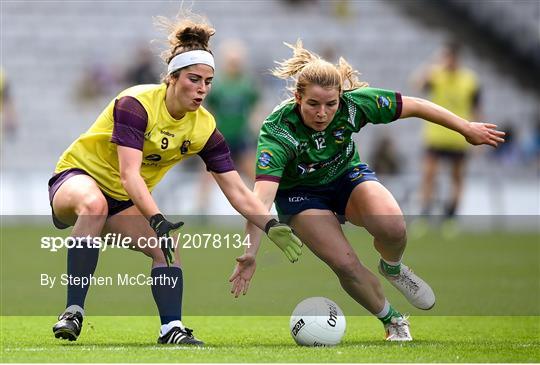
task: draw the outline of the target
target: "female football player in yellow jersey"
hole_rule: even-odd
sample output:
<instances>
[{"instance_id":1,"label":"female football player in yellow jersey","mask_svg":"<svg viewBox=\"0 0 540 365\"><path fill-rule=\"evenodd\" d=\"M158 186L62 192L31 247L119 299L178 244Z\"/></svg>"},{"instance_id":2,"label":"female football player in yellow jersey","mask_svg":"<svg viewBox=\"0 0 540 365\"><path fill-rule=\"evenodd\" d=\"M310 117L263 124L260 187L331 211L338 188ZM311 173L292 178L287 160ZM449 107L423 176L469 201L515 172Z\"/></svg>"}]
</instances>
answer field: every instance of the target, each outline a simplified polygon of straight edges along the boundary
<instances>
[{"instance_id":1,"label":"female football player in yellow jersey","mask_svg":"<svg viewBox=\"0 0 540 365\"><path fill-rule=\"evenodd\" d=\"M171 31L169 37L170 49L163 55L168 67L163 83L156 85L138 85L121 92L104 110L87 132L83 134L63 153L49 182L49 192L54 224L59 228L73 227L71 236L80 239L83 244L68 250L67 272L74 277L91 277L96 268L99 251L93 238L114 232L133 239L132 243L141 237L153 237L168 238L171 231L179 228L183 222L172 223L164 217L151 195L152 190L170 168L185 158L195 155L200 156L233 207L268 235L293 263L301 252L301 243L288 226L272 218L263 204L244 184L234 168L227 144L218 130L213 116L200 106L210 90L214 72L214 59L208 45L209 39L215 32L206 22L190 16L176 23L168 22ZM203 345L181 321L181 311L183 282L179 255L166 239L157 248L133 247L152 259L151 278L167 278L171 280L155 280L152 293L160 314L162 324L158 342L192 345ZM84 314L84 303L89 285L68 285L66 308L53 328L54 336L74 341L79 336Z\"/></svg>"},{"instance_id":2,"label":"female football player in yellow jersey","mask_svg":"<svg viewBox=\"0 0 540 365\"><path fill-rule=\"evenodd\" d=\"M401 118L419 117L460 132L472 145L485 144L495 146L503 141L504 132L497 131L494 124L470 123L441 107L425 100L402 96L399 92L370 88L358 80L356 71L341 57L338 66L329 63L307 50L299 42L292 47L293 57L279 64L272 74L282 79L294 78L294 97L277 106L263 124L258 141L257 175L254 191L269 208L274 201L279 214L288 221L306 245L335 272L344 290L356 301L382 321L389 341L412 341L407 319L390 306L375 275L362 264L341 229L340 218L344 218L355 225L364 227L373 236L375 249L380 253L379 270L413 305L421 309L431 309L435 303L435 296L430 286L401 262L407 240L405 223L400 208L391 194L378 180L374 172L361 162L352 135L368 124L385 124ZM245 294L255 270L255 260L261 236L252 224L248 222L247 232L251 234L252 244L238 260L231 279L233 295Z\"/></svg>"},{"instance_id":3,"label":"female football player in yellow jersey","mask_svg":"<svg viewBox=\"0 0 540 365\"><path fill-rule=\"evenodd\" d=\"M443 235L455 233L453 220L462 197L463 191L468 145L463 136L455 132L427 122L424 128L424 136L425 154L423 160L423 171L421 193L422 202L421 219L415 222L416 234L421 235L425 233L427 227L424 221L432 212L433 204L436 199L435 190L437 172L441 163L450 165L451 194L448 199L439 199L445 200L443 212L446 220L443 226ZM446 108L466 120L477 121L481 119L481 88L473 71L462 66L460 61L461 45L456 42L448 42L441 51L437 61L417 71L414 80L417 90L427 92L430 100Z\"/></svg>"}]
</instances>

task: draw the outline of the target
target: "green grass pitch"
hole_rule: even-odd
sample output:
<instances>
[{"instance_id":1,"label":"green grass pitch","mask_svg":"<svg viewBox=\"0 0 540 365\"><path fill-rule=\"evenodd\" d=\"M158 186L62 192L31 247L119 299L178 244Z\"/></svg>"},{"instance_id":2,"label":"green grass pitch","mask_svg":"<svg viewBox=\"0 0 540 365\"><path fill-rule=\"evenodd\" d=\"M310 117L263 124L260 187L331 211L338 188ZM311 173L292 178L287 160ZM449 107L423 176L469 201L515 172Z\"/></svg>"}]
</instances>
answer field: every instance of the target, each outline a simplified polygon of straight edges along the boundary
<instances>
[{"instance_id":1,"label":"green grass pitch","mask_svg":"<svg viewBox=\"0 0 540 365\"><path fill-rule=\"evenodd\" d=\"M55 321L55 317L4 317L2 321L2 362L232 362L239 363L268 362L305 363L344 362L348 363L369 362L538 362L540 358L539 340L540 324L538 317L412 317L412 330L415 340L411 343L397 344L383 341L383 329L376 319L368 317L348 317L348 328L342 344L331 348L308 348L296 346L288 332L288 317L192 317L185 320L196 329L196 334L208 344L203 349L155 344L157 327L155 317L88 317L79 340L71 343L54 339L50 328Z\"/></svg>"},{"instance_id":2,"label":"green grass pitch","mask_svg":"<svg viewBox=\"0 0 540 365\"><path fill-rule=\"evenodd\" d=\"M405 261L430 282L437 295L437 305L429 312L415 310L389 284L382 280L386 295L396 308L410 315L412 343L385 343L382 325L345 294L331 271L323 265L306 248L300 261L293 265L287 263L277 248L267 243L261 248L257 272L248 295L239 299L230 297L227 279L232 270L234 259L242 250L187 249L182 252L185 280L184 307L184 323L195 330L195 335L208 344L201 349L156 344L160 322L148 287L92 287L86 305L87 314L81 336L75 343L54 339L51 329L65 302L65 287L45 288L39 285L39 273L59 274L65 271L65 252L51 253L39 249L39 236L59 234L43 226L2 226L0 320L1 362L142 362L223 362L246 363L264 362L297 363L425 362L472 363L477 362L540 363L540 241L537 233L463 233L453 241L448 241L434 233L409 243ZM341 344L331 348L304 348L296 345L290 335L288 321L295 304L308 296L327 296L338 303L346 315L347 331ZM148 272L149 261L142 255L117 249L102 253L96 274L112 275L118 272ZM377 255L371 245L371 239L361 230L349 229L347 233L363 263L376 272Z\"/></svg>"}]
</instances>

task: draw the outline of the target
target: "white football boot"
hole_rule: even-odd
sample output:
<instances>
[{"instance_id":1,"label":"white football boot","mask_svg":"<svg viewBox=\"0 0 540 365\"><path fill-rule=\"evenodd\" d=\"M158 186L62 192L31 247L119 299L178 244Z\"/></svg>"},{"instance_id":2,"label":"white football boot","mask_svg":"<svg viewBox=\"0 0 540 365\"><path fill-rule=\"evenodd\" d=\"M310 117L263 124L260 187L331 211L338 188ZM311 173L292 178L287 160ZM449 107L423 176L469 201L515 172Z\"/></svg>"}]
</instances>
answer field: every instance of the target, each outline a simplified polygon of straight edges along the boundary
<instances>
[{"instance_id":1,"label":"white football boot","mask_svg":"<svg viewBox=\"0 0 540 365\"><path fill-rule=\"evenodd\" d=\"M399 275L388 275L383 269L381 263L379 263L379 272L396 288L400 291L411 304L420 309L427 310L431 309L435 304L435 296L433 291L429 285L414 273L410 268L403 264L401 264Z\"/></svg>"},{"instance_id":2,"label":"white football boot","mask_svg":"<svg viewBox=\"0 0 540 365\"><path fill-rule=\"evenodd\" d=\"M395 317L391 318L391 322L385 325L386 335L386 341L399 341L403 342L408 341L412 341L413 339L410 333L409 326L408 317L401 316L403 317Z\"/></svg>"}]
</instances>

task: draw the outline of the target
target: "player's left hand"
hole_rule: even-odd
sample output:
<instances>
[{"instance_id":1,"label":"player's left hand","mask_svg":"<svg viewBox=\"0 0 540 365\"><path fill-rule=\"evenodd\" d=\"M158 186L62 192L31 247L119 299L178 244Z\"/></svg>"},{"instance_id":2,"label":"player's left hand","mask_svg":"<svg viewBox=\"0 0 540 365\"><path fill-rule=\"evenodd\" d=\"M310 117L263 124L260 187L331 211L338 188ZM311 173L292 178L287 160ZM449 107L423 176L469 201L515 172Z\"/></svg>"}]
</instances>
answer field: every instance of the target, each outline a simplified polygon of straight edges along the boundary
<instances>
[{"instance_id":1,"label":"player's left hand","mask_svg":"<svg viewBox=\"0 0 540 365\"><path fill-rule=\"evenodd\" d=\"M237 263L233 272L229 279L229 282L232 282L231 292L237 299L241 292L244 296L246 294L252 277L253 277L256 267L256 263L254 255L246 253L236 259Z\"/></svg>"},{"instance_id":2,"label":"player's left hand","mask_svg":"<svg viewBox=\"0 0 540 365\"><path fill-rule=\"evenodd\" d=\"M497 126L495 124L485 123L481 123L471 122L468 127L464 135L466 139L470 144L475 145L480 145L484 144L489 145L497 148L499 143L504 143L505 141L503 137L505 136L505 132L497 130Z\"/></svg>"},{"instance_id":3,"label":"player's left hand","mask_svg":"<svg viewBox=\"0 0 540 365\"><path fill-rule=\"evenodd\" d=\"M149 223L152 229L155 231L158 238L160 247L165 257L168 267L175 262L174 255L175 248L173 243L169 236L171 232L178 229L185 224L182 222L173 223L169 221L161 214L156 214L150 218Z\"/></svg>"},{"instance_id":4,"label":"player's left hand","mask_svg":"<svg viewBox=\"0 0 540 365\"><path fill-rule=\"evenodd\" d=\"M271 219L266 225L265 230L266 234L283 252L288 259L293 263L297 261L302 252L300 248L304 245L299 238L295 235L291 227L286 224L281 223L274 219Z\"/></svg>"}]
</instances>

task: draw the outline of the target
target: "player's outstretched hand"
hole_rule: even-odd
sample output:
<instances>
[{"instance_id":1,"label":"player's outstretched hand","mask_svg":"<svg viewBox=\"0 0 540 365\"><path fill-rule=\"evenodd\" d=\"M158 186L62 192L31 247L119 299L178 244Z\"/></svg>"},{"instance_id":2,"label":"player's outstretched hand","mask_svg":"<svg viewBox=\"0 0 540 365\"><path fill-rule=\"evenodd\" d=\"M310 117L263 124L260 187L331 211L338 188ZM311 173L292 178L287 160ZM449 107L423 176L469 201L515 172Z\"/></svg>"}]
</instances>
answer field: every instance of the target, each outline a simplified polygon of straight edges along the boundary
<instances>
[{"instance_id":1,"label":"player's outstretched hand","mask_svg":"<svg viewBox=\"0 0 540 365\"><path fill-rule=\"evenodd\" d=\"M497 148L499 143L504 143L505 141L503 137L505 136L505 132L497 130L497 126L495 124L485 123L479 123L471 122L468 129L464 135L466 139L470 144L475 145L479 145L486 144Z\"/></svg>"},{"instance_id":2,"label":"player's outstretched hand","mask_svg":"<svg viewBox=\"0 0 540 365\"><path fill-rule=\"evenodd\" d=\"M301 241L294 233L291 227L286 224L281 223L274 219L272 219L266 224L265 231L267 235L284 253L287 258L292 262L296 262L301 254L301 248L303 245Z\"/></svg>"},{"instance_id":3,"label":"player's outstretched hand","mask_svg":"<svg viewBox=\"0 0 540 365\"><path fill-rule=\"evenodd\" d=\"M156 233L159 240L160 247L164 255L168 265L173 264L175 260L174 255L175 246L173 240L169 238L171 232L178 229L184 225L184 222L173 223L165 219L165 217L161 214L156 214L150 218L149 223L151 227Z\"/></svg>"},{"instance_id":4,"label":"player's outstretched hand","mask_svg":"<svg viewBox=\"0 0 540 365\"><path fill-rule=\"evenodd\" d=\"M234 270L232 275L230 277L228 281L232 283L231 292L237 299L241 292L244 296L246 294L252 277L253 277L256 267L256 262L255 257L251 254L246 253L241 256L236 258L237 263Z\"/></svg>"}]
</instances>

